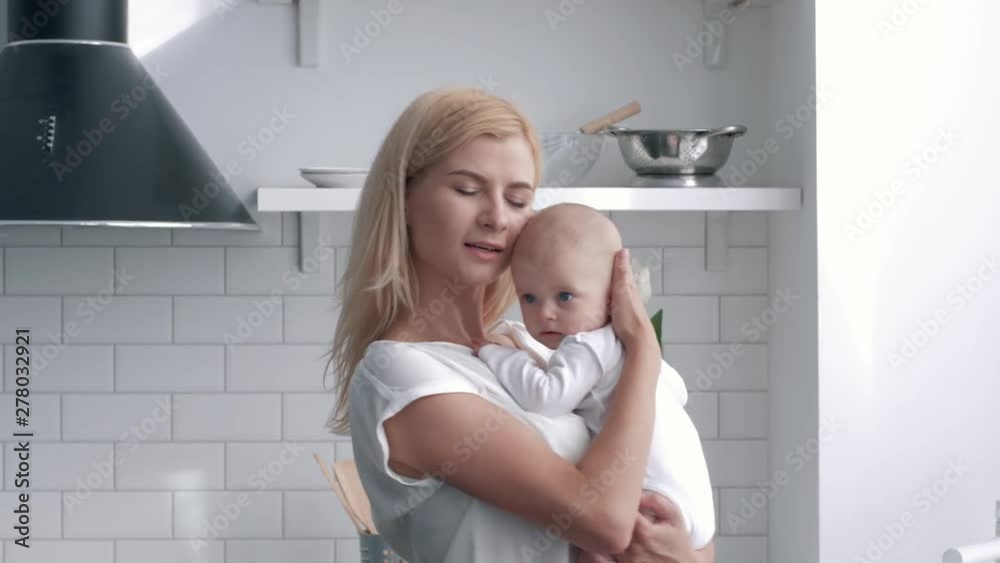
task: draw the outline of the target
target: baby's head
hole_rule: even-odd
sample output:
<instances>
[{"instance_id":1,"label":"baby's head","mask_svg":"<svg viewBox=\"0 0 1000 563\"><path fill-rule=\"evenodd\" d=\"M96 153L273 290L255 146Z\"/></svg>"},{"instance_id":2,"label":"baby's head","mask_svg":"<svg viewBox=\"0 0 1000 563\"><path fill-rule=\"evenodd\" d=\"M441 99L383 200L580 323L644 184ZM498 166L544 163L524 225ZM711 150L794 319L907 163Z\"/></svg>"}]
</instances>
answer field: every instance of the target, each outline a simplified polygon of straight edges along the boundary
<instances>
[{"instance_id":1,"label":"baby's head","mask_svg":"<svg viewBox=\"0 0 1000 563\"><path fill-rule=\"evenodd\" d=\"M535 214L524 226L513 248L511 268L525 326L534 339L552 349L556 349L564 336L597 329L609 322L611 278L615 254L622 248L621 236L612 221L595 209L582 205L566 203L548 207Z\"/></svg>"}]
</instances>

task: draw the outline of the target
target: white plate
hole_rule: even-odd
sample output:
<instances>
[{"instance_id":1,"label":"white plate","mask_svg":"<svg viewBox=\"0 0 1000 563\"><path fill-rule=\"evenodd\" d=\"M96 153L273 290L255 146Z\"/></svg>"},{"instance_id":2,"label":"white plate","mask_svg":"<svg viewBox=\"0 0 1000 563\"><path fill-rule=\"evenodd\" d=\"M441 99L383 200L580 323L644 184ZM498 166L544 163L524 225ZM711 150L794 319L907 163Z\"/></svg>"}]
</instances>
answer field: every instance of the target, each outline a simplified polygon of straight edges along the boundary
<instances>
[{"instance_id":1,"label":"white plate","mask_svg":"<svg viewBox=\"0 0 1000 563\"><path fill-rule=\"evenodd\" d=\"M367 174L370 169L358 168L332 167L302 167L299 172L337 174Z\"/></svg>"},{"instance_id":2,"label":"white plate","mask_svg":"<svg viewBox=\"0 0 1000 563\"><path fill-rule=\"evenodd\" d=\"M358 188L362 187L367 176L368 170L356 168L301 168L300 173L303 178L318 187L329 188Z\"/></svg>"}]
</instances>

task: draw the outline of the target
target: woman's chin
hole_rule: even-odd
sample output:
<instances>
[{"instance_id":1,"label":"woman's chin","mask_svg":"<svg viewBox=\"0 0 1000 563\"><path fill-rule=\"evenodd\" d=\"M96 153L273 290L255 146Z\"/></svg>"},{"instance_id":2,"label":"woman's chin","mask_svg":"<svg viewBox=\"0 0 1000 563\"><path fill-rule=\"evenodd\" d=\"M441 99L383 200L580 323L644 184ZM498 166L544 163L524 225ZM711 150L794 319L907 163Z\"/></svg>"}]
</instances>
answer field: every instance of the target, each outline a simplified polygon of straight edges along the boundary
<instances>
[{"instance_id":1,"label":"woman's chin","mask_svg":"<svg viewBox=\"0 0 1000 563\"><path fill-rule=\"evenodd\" d=\"M484 286L496 282L505 270L505 266L490 264L473 264L463 268L461 272L456 276L461 284L474 285Z\"/></svg>"}]
</instances>

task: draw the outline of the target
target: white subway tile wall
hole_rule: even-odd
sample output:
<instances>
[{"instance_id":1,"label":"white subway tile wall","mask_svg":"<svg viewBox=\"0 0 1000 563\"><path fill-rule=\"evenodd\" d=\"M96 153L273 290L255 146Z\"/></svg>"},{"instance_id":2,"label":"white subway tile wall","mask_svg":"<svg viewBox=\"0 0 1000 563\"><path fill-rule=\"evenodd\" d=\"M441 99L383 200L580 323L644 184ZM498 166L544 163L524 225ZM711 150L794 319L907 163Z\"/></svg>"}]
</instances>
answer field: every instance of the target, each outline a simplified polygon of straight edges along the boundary
<instances>
[{"instance_id":1,"label":"white subway tile wall","mask_svg":"<svg viewBox=\"0 0 1000 563\"><path fill-rule=\"evenodd\" d=\"M167 229L146 229L125 230L109 227L62 227L62 246L171 246L171 231Z\"/></svg>"},{"instance_id":2,"label":"white subway tile wall","mask_svg":"<svg viewBox=\"0 0 1000 563\"><path fill-rule=\"evenodd\" d=\"M5 438L18 431L31 430L32 550L15 547L16 532L8 525L1 533L6 561L149 562L359 562L357 534L313 460L313 452L331 461L354 457L348 437L330 435L322 428L333 402L332 380L322 378L339 312L334 286L346 267L352 213L332 214L329 253L316 271L304 276L296 271L298 226L295 213L255 214L263 229L261 233L222 233L192 230L120 232L114 229L21 227L0 229L0 412ZM767 318L767 214L743 211L732 215L728 272L705 272L705 221L703 213L612 212L632 256L651 267L653 296L647 306L650 313L663 308L664 357L683 375L691 392L687 409L701 435L714 486L718 513L717 561L766 562L767 506L761 483L767 482L768 395ZM16 358L15 329L30 327L32 364L30 428L15 425ZM9 515L17 502L18 443L4 438L0 510Z\"/></svg>"}]
</instances>

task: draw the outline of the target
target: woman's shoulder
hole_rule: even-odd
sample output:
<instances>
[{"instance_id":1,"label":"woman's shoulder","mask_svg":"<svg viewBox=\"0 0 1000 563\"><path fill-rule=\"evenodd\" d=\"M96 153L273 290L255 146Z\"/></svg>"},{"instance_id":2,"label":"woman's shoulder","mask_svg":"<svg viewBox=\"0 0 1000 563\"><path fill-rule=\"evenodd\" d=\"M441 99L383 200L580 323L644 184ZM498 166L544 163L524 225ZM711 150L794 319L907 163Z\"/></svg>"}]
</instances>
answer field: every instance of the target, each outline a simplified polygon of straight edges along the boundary
<instances>
[{"instance_id":1,"label":"woman's shoulder","mask_svg":"<svg viewBox=\"0 0 1000 563\"><path fill-rule=\"evenodd\" d=\"M375 340L368 345L355 373L355 379L363 378L384 393L397 394L404 390L433 387L471 385L456 361L470 352L459 345L444 343L428 343L387 340Z\"/></svg>"},{"instance_id":2,"label":"woman's shoulder","mask_svg":"<svg viewBox=\"0 0 1000 563\"><path fill-rule=\"evenodd\" d=\"M393 340L377 340L372 342L367 346L359 364L358 368L370 376L374 375L380 379L384 379L400 372L409 366L415 364L420 364L426 361L426 352L418 345L408 342Z\"/></svg>"}]
</instances>

